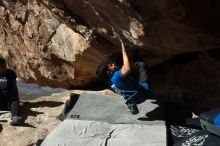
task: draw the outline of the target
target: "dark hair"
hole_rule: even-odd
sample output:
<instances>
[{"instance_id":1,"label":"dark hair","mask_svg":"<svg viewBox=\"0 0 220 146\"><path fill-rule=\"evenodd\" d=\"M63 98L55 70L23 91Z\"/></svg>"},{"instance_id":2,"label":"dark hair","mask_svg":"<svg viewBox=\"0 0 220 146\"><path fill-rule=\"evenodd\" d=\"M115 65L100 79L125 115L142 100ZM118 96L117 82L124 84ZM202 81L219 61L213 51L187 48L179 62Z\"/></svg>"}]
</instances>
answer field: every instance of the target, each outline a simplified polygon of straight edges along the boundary
<instances>
[{"instance_id":1,"label":"dark hair","mask_svg":"<svg viewBox=\"0 0 220 146\"><path fill-rule=\"evenodd\" d=\"M110 77L107 72L109 70L108 65L114 62L111 61L106 61L102 62L97 68L96 71L96 75L105 80L108 80Z\"/></svg>"},{"instance_id":2,"label":"dark hair","mask_svg":"<svg viewBox=\"0 0 220 146\"><path fill-rule=\"evenodd\" d=\"M6 64L6 60L4 58L0 57L0 65L5 65Z\"/></svg>"}]
</instances>

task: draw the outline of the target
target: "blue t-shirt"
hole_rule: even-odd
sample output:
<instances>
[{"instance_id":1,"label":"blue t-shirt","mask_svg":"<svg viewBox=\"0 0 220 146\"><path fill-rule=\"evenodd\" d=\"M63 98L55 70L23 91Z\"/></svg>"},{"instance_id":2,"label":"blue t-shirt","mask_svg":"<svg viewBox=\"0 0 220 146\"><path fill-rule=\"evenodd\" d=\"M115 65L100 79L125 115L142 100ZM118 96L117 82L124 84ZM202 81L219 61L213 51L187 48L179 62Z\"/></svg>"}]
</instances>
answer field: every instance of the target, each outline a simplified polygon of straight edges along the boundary
<instances>
[{"instance_id":1,"label":"blue t-shirt","mask_svg":"<svg viewBox=\"0 0 220 146\"><path fill-rule=\"evenodd\" d=\"M12 91L11 90L8 83L13 80L16 80L17 77L14 71L9 69L7 69L4 74L0 75L0 95L10 95Z\"/></svg>"},{"instance_id":2,"label":"blue t-shirt","mask_svg":"<svg viewBox=\"0 0 220 146\"><path fill-rule=\"evenodd\" d=\"M220 128L220 114L217 114L215 118L214 119L214 124L218 127Z\"/></svg>"},{"instance_id":3,"label":"blue t-shirt","mask_svg":"<svg viewBox=\"0 0 220 146\"><path fill-rule=\"evenodd\" d=\"M114 73L111 78L109 82L109 84L114 91L119 94L127 101L132 99L133 100L138 104L144 102L147 98L146 94L140 91L146 90L145 88L135 81L129 76L126 76L126 77L122 75L122 71L120 70L119 70L115 72Z\"/></svg>"}]
</instances>

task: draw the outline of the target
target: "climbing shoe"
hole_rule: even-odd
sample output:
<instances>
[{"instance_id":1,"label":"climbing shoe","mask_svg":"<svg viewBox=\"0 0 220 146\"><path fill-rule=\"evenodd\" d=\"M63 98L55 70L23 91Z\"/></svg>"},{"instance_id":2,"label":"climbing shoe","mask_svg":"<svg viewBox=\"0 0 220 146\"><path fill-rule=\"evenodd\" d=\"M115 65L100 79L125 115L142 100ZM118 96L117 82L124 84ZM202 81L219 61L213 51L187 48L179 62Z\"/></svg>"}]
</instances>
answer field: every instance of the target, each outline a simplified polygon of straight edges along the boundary
<instances>
[{"instance_id":1,"label":"climbing shoe","mask_svg":"<svg viewBox=\"0 0 220 146\"><path fill-rule=\"evenodd\" d=\"M15 126L19 125L19 123L20 125L22 121L22 117L20 116L16 116L12 117L12 121L11 119L10 125Z\"/></svg>"},{"instance_id":2,"label":"climbing shoe","mask_svg":"<svg viewBox=\"0 0 220 146\"><path fill-rule=\"evenodd\" d=\"M134 103L128 103L127 106L130 112L134 115L138 114L139 112L137 105Z\"/></svg>"}]
</instances>

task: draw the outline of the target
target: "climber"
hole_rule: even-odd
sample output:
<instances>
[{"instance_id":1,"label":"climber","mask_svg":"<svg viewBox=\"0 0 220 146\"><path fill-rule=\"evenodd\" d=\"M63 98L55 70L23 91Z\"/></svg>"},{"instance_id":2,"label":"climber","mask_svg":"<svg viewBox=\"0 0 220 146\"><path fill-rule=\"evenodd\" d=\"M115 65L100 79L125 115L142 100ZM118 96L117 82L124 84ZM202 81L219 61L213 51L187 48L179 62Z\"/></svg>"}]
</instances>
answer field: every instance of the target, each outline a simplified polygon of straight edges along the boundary
<instances>
[{"instance_id":1,"label":"climber","mask_svg":"<svg viewBox=\"0 0 220 146\"><path fill-rule=\"evenodd\" d=\"M6 65L6 61L5 59L0 57L0 109L3 110L10 110L12 118L10 124L14 126L20 124L22 120L22 118L19 114L19 98L18 89L16 83L16 73L12 70L7 68Z\"/></svg>"},{"instance_id":2,"label":"climber","mask_svg":"<svg viewBox=\"0 0 220 146\"><path fill-rule=\"evenodd\" d=\"M137 105L145 101L151 93L151 91L149 88L148 79L147 66L145 62L139 59L131 65L123 42L120 39L122 51L123 66L120 68L112 61L106 61L101 63L98 67L96 71L96 74L100 77L107 81L109 85L113 90L114 91L119 94L124 98L126 102L125 103L130 111L133 115L134 115L140 112L139 111ZM133 76L132 78L131 74L135 72L135 71L138 72L138 80L133 79L136 78ZM130 67L133 66L133 68Z\"/></svg>"}]
</instances>

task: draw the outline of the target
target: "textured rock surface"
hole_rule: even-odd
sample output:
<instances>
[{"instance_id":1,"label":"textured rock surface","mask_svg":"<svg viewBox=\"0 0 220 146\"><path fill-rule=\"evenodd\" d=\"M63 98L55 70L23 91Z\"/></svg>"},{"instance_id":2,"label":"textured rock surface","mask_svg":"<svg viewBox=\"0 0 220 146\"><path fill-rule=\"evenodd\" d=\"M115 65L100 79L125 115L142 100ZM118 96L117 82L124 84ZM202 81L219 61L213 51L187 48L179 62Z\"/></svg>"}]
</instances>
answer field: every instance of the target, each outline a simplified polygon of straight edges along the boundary
<instances>
[{"instance_id":1,"label":"textured rock surface","mask_svg":"<svg viewBox=\"0 0 220 146\"><path fill-rule=\"evenodd\" d=\"M0 127L0 136L1 146L15 146L13 145L20 146L31 146L37 143L38 140L42 139L61 122L57 119L56 118L61 112L64 103L67 98L68 100L68 94L66 93L61 93L63 94L59 94L48 97L41 97L36 100L34 100L30 102L22 102L21 105L21 113L23 117L25 120L25 124L21 126L13 126L9 125L10 120L11 122L11 117L10 113L8 113L0 114L1 121L8 121L6 122L1 122Z\"/></svg>"},{"instance_id":2,"label":"textured rock surface","mask_svg":"<svg viewBox=\"0 0 220 146\"><path fill-rule=\"evenodd\" d=\"M26 82L34 82L55 87L69 87L72 85L83 85L96 79L95 73L95 69L100 62L104 60L114 52L119 49L118 35L124 40L128 47L133 48L138 48L143 50L143 54L150 65L154 65L171 58L175 55L185 52L201 51L213 48L219 47L219 13L217 13L219 9L219 2L215 0L211 2L207 0L200 2L195 1L167 0L163 1L159 0L153 1L139 0L135 1L131 0L122 0L118 1L108 0L104 1L100 0L84 0L80 1L64 0L33 0L29 1L25 0L0 0L0 32L1 36L0 43L0 54L8 60L9 67L15 69L19 77Z\"/></svg>"},{"instance_id":3,"label":"textured rock surface","mask_svg":"<svg viewBox=\"0 0 220 146\"><path fill-rule=\"evenodd\" d=\"M219 89L219 57L211 57L207 50L217 50L216 53L219 53L220 41L220 12L220 2L217 0L205 0L201 1L197 0L156 0L152 1L148 0L77 0L17 0L0 0L0 56L7 58L8 66L16 71L18 75L23 81L28 82L36 83L53 87L62 87L69 88L80 85L96 82L95 70L100 62L120 51L119 37L124 41L129 50L140 49L143 57L153 67L168 60L172 60L176 55L189 52L195 52L205 54L212 60L198 58L192 61L186 56L182 56L189 62L172 65L165 63L165 66L169 68L166 73L152 74L152 80L156 92L166 97L172 95L176 102L183 100L182 91L188 98L201 99L201 95L205 99L211 96L217 96ZM167 88L173 89L168 92Z\"/></svg>"},{"instance_id":4,"label":"textured rock surface","mask_svg":"<svg viewBox=\"0 0 220 146\"><path fill-rule=\"evenodd\" d=\"M219 94L220 96L220 77L219 79L220 70L219 65L220 67L219 49L214 50L210 50L206 52L192 53L186 54L181 56L177 56L175 60L171 60L156 67L153 67L151 71L155 73L151 76L152 84L153 88L159 97L165 101L173 103L185 109L189 109L196 112L200 112L210 110L214 108L218 108L220 101Z\"/></svg>"},{"instance_id":5,"label":"textured rock surface","mask_svg":"<svg viewBox=\"0 0 220 146\"><path fill-rule=\"evenodd\" d=\"M0 28L1 38L0 54L7 59L9 67L14 69L22 80L29 82L35 82L44 85L49 85L55 87L68 87L72 84L81 84L92 79L95 76L93 68L97 65L98 61L103 58L100 51L95 50L98 48L91 47L88 41L54 16L48 8L36 1L17 1L1 1L0 12L1 18L0 22L1 26ZM98 59L95 58L96 54Z\"/></svg>"}]
</instances>

